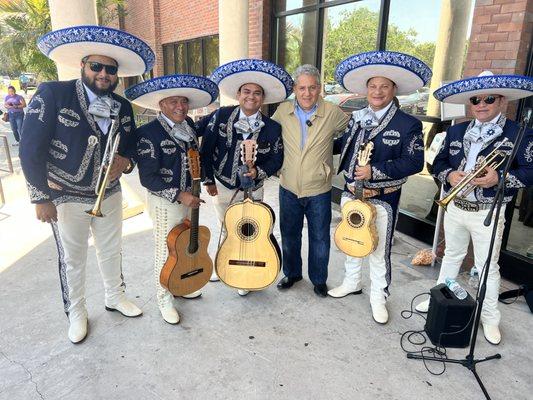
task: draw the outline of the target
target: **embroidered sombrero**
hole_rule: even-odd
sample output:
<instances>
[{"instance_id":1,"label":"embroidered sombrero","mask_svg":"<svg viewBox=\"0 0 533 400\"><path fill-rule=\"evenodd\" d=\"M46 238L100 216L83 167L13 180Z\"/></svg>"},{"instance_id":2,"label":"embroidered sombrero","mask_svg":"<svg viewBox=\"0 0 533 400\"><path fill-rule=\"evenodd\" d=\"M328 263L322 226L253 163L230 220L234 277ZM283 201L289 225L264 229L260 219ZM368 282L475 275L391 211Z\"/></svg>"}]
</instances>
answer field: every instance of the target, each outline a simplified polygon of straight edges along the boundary
<instances>
[{"instance_id":1,"label":"embroidered sombrero","mask_svg":"<svg viewBox=\"0 0 533 400\"><path fill-rule=\"evenodd\" d=\"M344 88L353 93L360 94L367 94L367 81L374 77L384 77L389 79L395 83L397 87L397 95L403 95L412 93L428 83L432 75L431 69L423 62L415 57L403 53L387 51L374 51L357 54L349 57L339 63L336 68L335 74L335 78Z\"/></svg>"},{"instance_id":2,"label":"embroidered sombrero","mask_svg":"<svg viewBox=\"0 0 533 400\"><path fill-rule=\"evenodd\" d=\"M70 27L53 31L46 34L39 39L37 44L41 52L58 64L73 68L80 68L80 62L83 57L90 55L101 55L109 57L117 61L118 65L118 75L123 77L140 75L151 70L155 61L155 55L151 48L142 40L128 33L107 27L87 25Z\"/></svg>"},{"instance_id":3,"label":"embroidered sombrero","mask_svg":"<svg viewBox=\"0 0 533 400\"><path fill-rule=\"evenodd\" d=\"M207 106L215 100L218 96L218 89L216 84L209 79L200 76L176 74L154 78L140 83L128 88L125 92L125 96L134 103L142 107L156 110L160 110L159 103L164 98L175 96L180 96L187 97L189 101L189 109L193 109Z\"/></svg>"},{"instance_id":4,"label":"embroidered sombrero","mask_svg":"<svg viewBox=\"0 0 533 400\"><path fill-rule=\"evenodd\" d=\"M494 94L505 96L509 101L516 100L533 95L533 78L519 75L495 75L489 71L484 71L477 76L456 81L445 85L435 91L433 95L438 100L445 103L464 104L469 103L469 99L474 96Z\"/></svg>"},{"instance_id":5,"label":"embroidered sombrero","mask_svg":"<svg viewBox=\"0 0 533 400\"><path fill-rule=\"evenodd\" d=\"M240 87L247 83L253 83L262 87L265 94L264 104L269 104L284 101L292 92L293 81L289 74L282 68L277 65L267 61L255 59L241 59L222 65L215 69L210 77L219 87L221 93L229 97L235 98Z\"/></svg>"}]
</instances>

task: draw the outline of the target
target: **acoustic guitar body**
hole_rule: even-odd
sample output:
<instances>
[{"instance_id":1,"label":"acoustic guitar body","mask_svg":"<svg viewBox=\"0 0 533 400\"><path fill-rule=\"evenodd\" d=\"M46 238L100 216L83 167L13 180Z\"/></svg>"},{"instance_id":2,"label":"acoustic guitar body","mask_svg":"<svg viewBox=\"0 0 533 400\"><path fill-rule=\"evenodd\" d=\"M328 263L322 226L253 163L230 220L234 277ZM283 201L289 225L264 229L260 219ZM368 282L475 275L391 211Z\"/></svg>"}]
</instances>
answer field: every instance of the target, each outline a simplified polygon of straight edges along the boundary
<instances>
[{"instance_id":1,"label":"acoustic guitar body","mask_svg":"<svg viewBox=\"0 0 533 400\"><path fill-rule=\"evenodd\" d=\"M378 242L378 237L375 225L376 213L374 205L368 202L359 200L353 200L344 204L342 208L342 219L336 229L334 236L334 240L338 248L347 255L360 258L367 256L376 249Z\"/></svg>"},{"instance_id":2,"label":"acoustic guitar body","mask_svg":"<svg viewBox=\"0 0 533 400\"><path fill-rule=\"evenodd\" d=\"M200 289L207 284L212 273L213 267L213 263L208 253L208 246L210 238L210 230L205 226L198 226L198 231L197 250L191 253L190 250L191 222L186 219L183 223L179 224L170 231L167 237L167 243L169 255L160 273L160 284L165 287L175 296L181 296L189 294Z\"/></svg>"},{"instance_id":3,"label":"acoustic guitar body","mask_svg":"<svg viewBox=\"0 0 533 400\"><path fill-rule=\"evenodd\" d=\"M215 264L217 274L222 281L233 288L251 290L259 290L265 288L275 281L281 267L281 252L277 242L272 232L275 220L274 212L269 206L262 202L247 199L229 206L225 213L224 224L227 234L217 253Z\"/></svg>"}]
</instances>

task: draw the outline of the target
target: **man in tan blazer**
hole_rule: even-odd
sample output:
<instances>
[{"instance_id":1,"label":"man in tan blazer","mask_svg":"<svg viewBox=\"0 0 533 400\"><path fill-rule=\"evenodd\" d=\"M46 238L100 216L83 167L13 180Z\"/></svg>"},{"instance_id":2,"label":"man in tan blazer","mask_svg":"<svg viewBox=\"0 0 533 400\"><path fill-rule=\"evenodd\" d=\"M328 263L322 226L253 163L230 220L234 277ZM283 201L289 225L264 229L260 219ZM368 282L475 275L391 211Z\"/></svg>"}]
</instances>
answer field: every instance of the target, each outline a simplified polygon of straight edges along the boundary
<instances>
[{"instance_id":1,"label":"man in tan blazer","mask_svg":"<svg viewBox=\"0 0 533 400\"><path fill-rule=\"evenodd\" d=\"M339 107L323 100L321 96L320 72L314 66L304 65L297 68L294 78L294 92L297 100L281 103L272 118L281 124L284 149L284 162L281 170L279 195L284 277L278 284L278 289L288 289L296 282L302 279L301 241L304 215L307 219L309 243L308 273L316 294L322 297L327 297L327 281L330 242L331 204L331 193L333 169L333 142L335 137L345 130L348 118Z\"/></svg>"}]
</instances>

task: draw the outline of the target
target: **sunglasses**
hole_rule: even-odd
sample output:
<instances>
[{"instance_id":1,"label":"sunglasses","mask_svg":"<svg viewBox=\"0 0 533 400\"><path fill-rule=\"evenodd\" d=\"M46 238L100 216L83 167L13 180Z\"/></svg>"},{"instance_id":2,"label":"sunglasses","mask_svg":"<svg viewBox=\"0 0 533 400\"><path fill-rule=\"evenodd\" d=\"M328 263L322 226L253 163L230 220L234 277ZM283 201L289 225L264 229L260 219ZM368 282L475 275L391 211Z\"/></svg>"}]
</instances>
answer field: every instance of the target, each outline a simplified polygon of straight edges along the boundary
<instances>
[{"instance_id":1,"label":"sunglasses","mask_svg":"<svg viewBox=\"0 0 533 400\"><path fill-rule=\"evenodd\" d=\"M489 96L483 97L475 96L470 98L469 100L472 105L477 105L483 102L488 105L489 105L493 104L496 100L496 99L501 97L502 96L487 95Z\"/></svg>"},{"instance_id":2,"label":"sunglasses","mask_svg":"<svg viewBox=\"0 0 533 400\"><path fill-rule=\"evenodd\" d=\"M105 72L110 75L116 75L118 71L118 67L113 65L109 65L103 64L99 62L89 61L85 63L88 64L91 71L96 72L101 72L105 67Z\"/></svg>"}]
</instances>

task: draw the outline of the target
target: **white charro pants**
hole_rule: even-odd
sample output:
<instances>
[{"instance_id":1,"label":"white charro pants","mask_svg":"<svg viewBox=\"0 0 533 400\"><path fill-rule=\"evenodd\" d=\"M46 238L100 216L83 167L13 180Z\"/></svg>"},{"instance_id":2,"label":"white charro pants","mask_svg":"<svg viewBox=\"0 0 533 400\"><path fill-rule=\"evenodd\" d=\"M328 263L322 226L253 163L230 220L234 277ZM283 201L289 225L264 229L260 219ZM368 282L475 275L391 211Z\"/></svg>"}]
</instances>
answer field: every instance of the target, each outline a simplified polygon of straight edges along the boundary
<instances>
[{"instance_id":1,"label":"white charro pants","mask_svg":"<svg viewBox=\"0 0 533 400\"><path fill-rule=\"evenodd\" d=\"M386 246L388 241L389 217L387 210L382 206L378 204L374 204L376 211L376 220L375 220L378 237L378 244L376 250L368 256L369 261L371 285L370 296L370 302L373 304L385 304L386 300L386 293L384 289L388 287L387 278L387 261ZM358 258L347 256L344 266L345 268L345 278L347 284L357 288L361 287L362 271L363 258ZM342 195L341 202L341 208L347 202L353 199Z\"/></svg>"},{"instance_id":2,"label":"white charro pants","mask_svg":"<svg viewBox=\"0 0 533 400\"><path fill-rule=\"evenodd\" d=\"M217 181L216 183L218 194L212 198L212 200L219 223L219 227L222 227L226 210L230 204L232 198L235 194L235 197L232 202L233 203L243 200L244 196L244 192L240 191L236 196L235 193L236 189L229 189ZM262 185L261 187L253 191L253 196L254 200L263 200L264 190Z\"/></svg>"},{"instance_id":3,"label":"white charro pants","mask_svg":"<svg viewBox=\"0 0 533 400\"><path fill-rule=\"evenodd\" d=\"M447 278L456 279L464 258L467 254L470 238L472 238L476 268L482 273L479 279L483 279L484 272L483 268L487 258L494 221L488 228L483 223L489 210L482 210L475 212L464 211L456 207L452 200L448 206L444 219L444 226L446 245L437 284L444 283ZM497 307L500 282L500 275L498 262L505 220L503 207L498 223L498 227L490 265L485 298L481 315L481 321L486 324L493 325L499 325L500 319L500 313Z\"/></svg>"},{"instance_id":4,"label":"white charro pants","mask_svg":"<svg viewBox=\"0 0 533 400\"><path fill-rule=\"evenodd\" d=\"M179 203L172 203L165 199L154 195L148 192L147 196L148 212L153 224L153 234L155 242L154 267L154 275L158 305L160 308L167 305L173 300L173 295L165 288L160 283L160 273L162 268L168 257L167 237L169 232L177 225L183 222L189 213L189 208Z\"/></svg>"},{"instance_id":5,"label":"white charro pants","mask_svg":"<svg viewBox=\"0 0 533 400\"><path fill-rule=\"evenodd\" d=\"M53 226L59 253L59 269L65 310L71 318L87 315L85 294L86 272L86 264L88 245L89 231L92 235L96 251L96 255L105 290L105 305L113 307L124 298L125 285L123 280L122 269L122 194L118 192L103 200L101 208L104 217L93 217L85 212L93 206L82 203L64 203L57 206L58 223Z\"/></svg>"}]
</instances>

